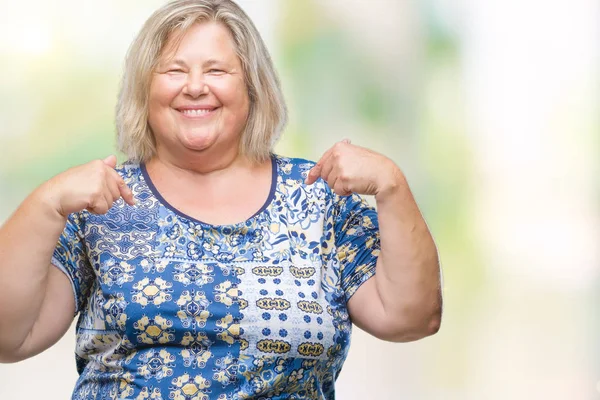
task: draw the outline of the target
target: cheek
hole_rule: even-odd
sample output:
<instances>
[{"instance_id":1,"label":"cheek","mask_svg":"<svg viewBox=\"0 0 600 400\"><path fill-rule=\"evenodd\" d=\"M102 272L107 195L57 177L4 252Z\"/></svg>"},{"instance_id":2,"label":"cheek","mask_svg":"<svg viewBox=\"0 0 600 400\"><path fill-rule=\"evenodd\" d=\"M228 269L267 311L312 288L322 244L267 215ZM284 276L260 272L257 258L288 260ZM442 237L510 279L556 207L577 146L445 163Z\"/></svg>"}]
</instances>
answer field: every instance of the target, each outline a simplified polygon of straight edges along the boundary
<instances>
[{"instance_id":1,"label":"cheek","mask_svg":"<svg viewBox=\"0 0 600 400\"><path fill-rule=\"evenodd\" d=\"M181 84L175 80L159 79L155 79L152 83L150 88L149 97L149 103L150 107L162 106L166 106L170 105L174 98L176 97L180 90Z\"/></svg>"},{"instance_id":2,"label":"cheek","mask_svg":"<svg viewBox=\"0 0 600 400\"><path fill-rule=\"evenodd\" d=\"M162 136L161 133L169 130L173 122L173 117L171 113L170 105L178 93L176 86L171 82L166 82L160 79L155 79L151 84L148 100L148 122L152 130L156 136Z\"/></svg>"},{"instance_id":3,"label":"cheek","mask_svg":"<svg viewBox=\"0 0 600 400\"><path fill-rule=\"evenodd\" d=\"M234 81L224 81L213 82L212 89L222 103L238 110L246 109L247 112L249 101L246 86L242 82Z\"/></svg>"}]
</instances>

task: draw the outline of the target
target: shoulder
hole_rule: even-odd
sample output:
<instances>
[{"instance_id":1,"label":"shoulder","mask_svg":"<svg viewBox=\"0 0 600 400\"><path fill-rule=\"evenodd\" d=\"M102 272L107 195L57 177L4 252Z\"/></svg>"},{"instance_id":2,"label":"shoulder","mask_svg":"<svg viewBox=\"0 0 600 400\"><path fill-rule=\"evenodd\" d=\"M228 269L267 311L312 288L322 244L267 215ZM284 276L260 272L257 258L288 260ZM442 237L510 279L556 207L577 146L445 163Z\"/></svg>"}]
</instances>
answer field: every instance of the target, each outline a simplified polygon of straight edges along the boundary
<instances>
[{"instance_id":1,"label":"shoulder","mask_svg":"<svg viewBox=\"0 0 600 400\"><path fill-rule=\"evenodd\" d=\"M277 164L278 174L281 178L280 182L289 189L301 190L307 195L322 199L333 206L336 214L346 212L350 209L354 208L358 205L367 206L364 197L355 193L349 196L340 196L334 193L327 183L321 178L311 185L306 185L304 182L310 169L316 165L316 162L308 159L300 158L287 157L279 155L274 155L274 159Z\"/></svg>"},{"instance_id":2,"label":"shoulder","mask_svg":"<svg viewBox=\"0 0 600 400\"><path fill-rule=\"evenodd\" d=\"M304 200L309 202L324 201L329 204L332 199L332 192L326 182L321 179L310 185L305 184L306 178L310 170L316 163L308 159L287 157L278 155L274 155L274 159L277 165L278 185L279 190L283 193L285 198L289 201L300 204L299 201Z\"/></svg>"},{"instance_id":3,"label":"shoulder","mask_svg":"<svg viewBox=\"0 0 600 400\"><path fill-rule=\"evenodd\" d=\"M140 163L136 163L129 161L123 163L116 166L115 171L128 183L139 179L142 172Z\"/></svg>"},{"instance_id":4,"label":"shoulder","mask_svg":"<svg viewBox=\"0 0 600 400\"><path fill-rule=\"evenodd\" d=\"M115 170L123 179L126 185L135 193L141 192L145 192L147 188L148 179L143 165L139 163L128 161L123 163L116 166Z\"/></svg>"},{"instance_id":5,"label":"shoulder","mask_svg":"<svg viewBox=\"0 0 600 400\"><path fill-rule=\"evenodd\" d=\"M306 185L305 180L309 171L317 162L302 158L293 158L276 155L274 158L277 164L280 188L286 196L287 200L306 208L310 208L308 203L321 202L324 208L330 212L334 218L344 217L355 212L368 207L367 203L363 197L355 193L349 196L338 196L321 177L312 184Z\"/></svg>"},{"instance_id":6,"label":"shoulder","mask_svg":"<svg viewBox=\"0 0 600 400\"><path fill-rule=\"evenodd\" d=\"M308 159L287 157L279 155L274 155L274 159L277 164L278 171L280 176L282 177L284 181L289 179L294 180L300 180L304 181L307 175L309 170L317 163Z\"/></svg>"}]
</instances>

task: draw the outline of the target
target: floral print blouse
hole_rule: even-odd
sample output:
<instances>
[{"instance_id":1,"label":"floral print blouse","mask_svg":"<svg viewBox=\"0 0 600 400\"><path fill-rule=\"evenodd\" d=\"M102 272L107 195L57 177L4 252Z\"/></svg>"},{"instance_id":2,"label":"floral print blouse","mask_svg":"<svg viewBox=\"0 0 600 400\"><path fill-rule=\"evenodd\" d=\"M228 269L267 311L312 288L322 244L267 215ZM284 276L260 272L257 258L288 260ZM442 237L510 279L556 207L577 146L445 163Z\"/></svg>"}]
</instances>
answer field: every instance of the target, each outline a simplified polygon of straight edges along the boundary
<instances>
[{"instance_id":1,"label":"floral print blouse","mask_svg":"<svg viewBox=\"0 0 600 400\"><path fill-rule=\"evenodd\" d=\"M272 155L273 178L269 198L256 214L242 223L216 226L207 224L185 215L167 203L153 185L143 164L125 163L116 169L134 193L137 205L129 206L120 198L105 216L84 211L70 215L51 262L66 274L72 282L78 312L76 357L79 376L72 399L141 399L209 400L252 399L334 399L334 384L348 352L352 325L346 305L359 286L375 274L375 266L380 247L377 214L359 195L337 196L322 179L310 186L303 183L314 162Z\"/></svg>"}]
</instances>

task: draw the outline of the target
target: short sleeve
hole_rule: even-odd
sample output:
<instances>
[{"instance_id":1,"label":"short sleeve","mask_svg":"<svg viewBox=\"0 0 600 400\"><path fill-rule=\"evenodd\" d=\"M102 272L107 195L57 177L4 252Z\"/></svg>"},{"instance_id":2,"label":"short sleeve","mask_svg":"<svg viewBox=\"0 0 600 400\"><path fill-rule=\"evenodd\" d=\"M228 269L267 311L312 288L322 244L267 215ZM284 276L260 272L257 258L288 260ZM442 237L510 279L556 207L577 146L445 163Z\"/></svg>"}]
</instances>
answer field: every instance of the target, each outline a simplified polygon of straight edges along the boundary
<instances>
[{"instance_id":1,"label":"short sleeve","mask_svg":"<svg viewBox=\"0 0 600 400\"><path fill-rule=\"evenodd\" d=\"M343 197L337 197L337 207L335 221L335 231L337 255L340 263L342 286L345 294L347 302L362 284L375 274L376 264L380 249L380 241L378 220L376 210L367 203L365 199L356 194Z\"/></svg>"},{"instance_id":2,"label":"short sleeve","mask_svg":"<svg viewBox=\"0 0 600 400\"><path fill-rule=\"evenodd\" d=\"M93 282L93 274L85 249L85 244L81 218L79 214L71 214L68 218L67 222L54 251L51 263L65 273L71 282L75 298L76 308L75 314L79 313L84 307L90 294L90 289Z\"/></svg>"}]
</instances>

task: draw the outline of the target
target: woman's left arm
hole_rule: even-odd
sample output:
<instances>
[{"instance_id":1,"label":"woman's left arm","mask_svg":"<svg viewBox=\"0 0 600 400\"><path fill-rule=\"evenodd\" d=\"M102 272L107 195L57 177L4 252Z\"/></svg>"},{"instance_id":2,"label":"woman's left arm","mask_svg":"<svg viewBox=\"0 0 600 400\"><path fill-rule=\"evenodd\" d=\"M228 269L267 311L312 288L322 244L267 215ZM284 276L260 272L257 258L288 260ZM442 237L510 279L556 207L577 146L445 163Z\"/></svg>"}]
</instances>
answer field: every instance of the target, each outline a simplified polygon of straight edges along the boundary
<instances>
[{"instance_id":1,"label":"woman's left arm","mask_svg":"<svg viewBox=\"0 0 600 400\"><path fill-rule=\"evenodd\" d=\"M344 141L337 144L327 151L308 175L307 184L312 183L321 176L339 196L354 193L376 196L381 248L377 261L375 275L360 286L348 302L348 308L352 321L362 329L383 340L399 342L416 340L436 333L440 327L442 309L441 274L436 246L409 188L403 173L391 160L380 154Z\"/></svg>"}]
</instances>

